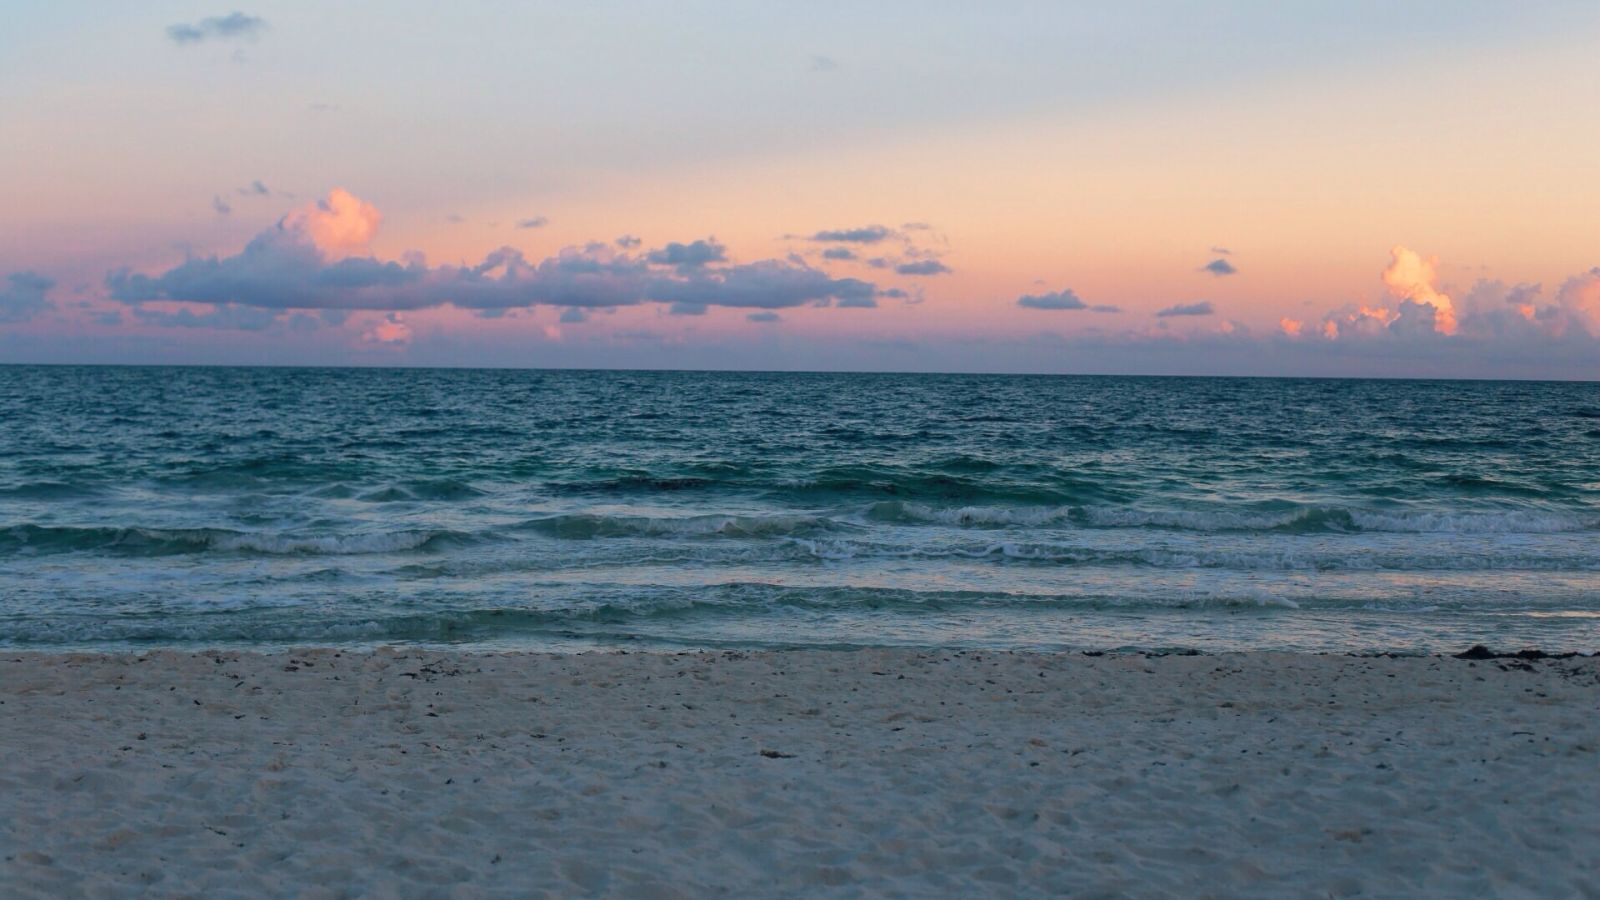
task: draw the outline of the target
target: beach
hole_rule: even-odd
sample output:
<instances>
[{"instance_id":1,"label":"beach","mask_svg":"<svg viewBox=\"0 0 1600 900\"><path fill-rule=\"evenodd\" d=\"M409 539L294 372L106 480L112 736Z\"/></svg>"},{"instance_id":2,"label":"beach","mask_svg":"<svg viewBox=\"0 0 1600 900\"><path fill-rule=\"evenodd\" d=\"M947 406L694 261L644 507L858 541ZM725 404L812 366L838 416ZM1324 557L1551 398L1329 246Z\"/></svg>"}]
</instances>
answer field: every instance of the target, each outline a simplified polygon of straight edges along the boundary
<instances>
[{"instance_id":1,"label":"beach","mask_svg":"<svg viewBox=\"0 0 1600 900\"><path fill-rule=\"evenodd\" d=\"M0 659L0 711L6 752L0 756L0 892L8 896L424 896L991 895L1062 893L1087 896L1600 896L1600 657L1475 659L1258 653L1208 655L1046 654L908 650L537 654L400 649L106 653L8 652Z\"/></svg>"}]
</instances>

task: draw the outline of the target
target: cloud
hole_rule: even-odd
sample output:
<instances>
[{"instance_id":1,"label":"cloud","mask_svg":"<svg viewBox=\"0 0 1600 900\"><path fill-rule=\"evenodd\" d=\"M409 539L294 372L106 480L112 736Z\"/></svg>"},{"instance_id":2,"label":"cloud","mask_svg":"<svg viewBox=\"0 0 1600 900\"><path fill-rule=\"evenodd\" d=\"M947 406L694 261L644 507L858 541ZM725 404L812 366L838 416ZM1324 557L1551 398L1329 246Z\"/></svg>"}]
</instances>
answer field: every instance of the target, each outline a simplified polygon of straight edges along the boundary
<instances>
[{"instance_id":1,"label":"cloud","mask_svg":"<svg viewBox=\"0 0 1600 900\"><path fill-rule=\"evenodd\" d=\"M208 40L246 39L255 40L267 26L265 20L236 11L224 16L204 18L194 23L180 23L169 26L166 31L169 38L179 44L197 43Z\"/></svg>"},{"instance_id":2,"label":"cloud","mask_svg":"<svg viewBox=\"0 0 1600 900\"><path fill-rule=\"evenodd\" d=\"M809 70L813 72L829 72L834 71L838 68L838 64L836 60L829 56L820 54L813 54L810 58L810 63Z\"/></svg>"},{"instance_id":3,"label":"cloud","mask_svg":"<svg viewBox=\"0 0 1600 900\"><path fill-rule=\"evenodd\" d=\"M391 313L362 333L362 340L369 343L392 345L402 345L410 343L414 332L399 313Z\"/></svg>"},{"instance_id":4,"label":"cloud","mask_svg":"<svg viewBox=\"0 0 1600 900\"><path fill-rule=\"evenodd\" d=\"M577 308L570 308L563 310L559 317L558 321L563 324L572 324L581 323L587 321L588 315L583 309Z\"/></svg>"},{"instance_id":5,"label":"cloud","mask_svg":"<svg viewBox=\"0 0 1600 900\"><path fill-rule=\"evenodd\" d=\"M685 269L702 267L712 263L726 261L726 248L713 238L700 240L687 244L676 242L669 242L664 248L647 252L645 259L652 264L676 266Z\"/></svg>"},{"instance_id":6,"label":"cloud","mask_svg":"<svg viewBox=\"0 0 1600 900\"><path fill-rule=\"evenodd\" d=\"M1558 292L1556 309L1560 315L1551 315L1547 318L1565 320L1562 327L1564 331L1567 323L1578 325L1585 329L1590 336L1600 337L1600 267L1595 267L1588 272L1568 279Z\"/></svg>"},{"instance_id":7,"label":"cloud","mask_svg":"<svg viewBox=\"0 0 1600 900\"><path fill-rule=\"evenodd\" d=\"M381 221L381 215L374 206L361 200L342 188L333 188L326 199L305 205L286 216L281 224L286 228L303 232L317 248L325 252L352 251L363 249L369 244Z\"/></svg>"},{"instance_id":8,"label":"cloud","mask_svg":"<svg viewBox=\"0 0 1600 900\"><path fill-rule=\"evenodd\" d=\"M1392 297L1432 307L1434 328L1441 333L1453 334L1457 326L1453 305L1450 297L1435 290L1437 258L1423 258L1419 254L1399 244L1391 249L1392 262L1383 272L1381 278Z\"/></svg>"},{"instance_id":9,"label":"cloud","mask_svg":"<svg viewBox=\"0 0 1600 900\"><path fill-rule=\"evenodd\" d=\"M54 304L47 299L47 294L56 285L53 280L30 271L11 273L6 280L6 287L0 291L0 323L14 323L30 320L37 314L53 308Z\"/></svg>"},{"instance_id":10,"label":"cloud","mask_svg":"<svg viewBox=\"0 0 1600 900\"><path fill-rule=\"evenodd\" d=\"M1398 245L1391 250L1391 261L1381 275L1389 294L1400 299L1395 307L1352 303L1326 313L1314 332L1316 337L1344 342L1374 340L1407 340L1416 348L1426 345L1457 346L1496 344L1526 348L1572 349L1600 336L1600 266L1568 278L1559 286L1552 300L1546 300L1541 285L1524 283L1509 285L1499 281L1479 279L1458 302L1433 286L1437 263ZM1544 351L1527 349L1529 354L1538 358Z\"/></svg>"},{"instance_id":11,"label":"cloud","mask_svg":"<svg viewBox=\"0 0 1600 900\"><path fill-rule=\"evenodd\" d=\"M913 262L902 263L896 266L895 270L898 274L920 276L943 274L948 274L953 270L938 260L932 259L926 259Z\"/></svg>"},{"instance_id":12,"label":"cloud","mask_svg":"<svg viewBox=\"0 0 1600 900\"><path fill-rule=\"evenodd\" d=\"M636 248L642 244L642 240L636 236L630 235L623 235L615 239L616 246L625 249L631 249Z\"/></svg>"},{"instance_id":13,"label":"cloud","mask_svg":"<svg viewBox=\"0 0 1600 900\"><path fill-rule=\"evenodd\" d=\"M767 260L712 270L687 277L655 278L646 286L644 299L663 302L691 301L720 306L777 309L836 301L838 305L859 307L875 305L876 287L870 283L852 278L836 279L819 270L774 260Z\"/></svg>"},{"instance_id":14,"label":"cloud","mask_svg":"<svg viewBox=\"0 0 1600 900\"><path fill-rule=\"evenodd\" d=\"M535 229L544 227L549 221L547 217L541 215L523 219L518 221L515 226L519 229Z\"/></svg>"},{"instance_id":15,"label":"cloud","mask_svg":"<svg viewBox=\"0 0 1600 900\"><path fill-rule=\"evenodd\" d=\"M769 311L749 313L746 316L747 321L758 323L775 323L781 321L781 316L777 313Z\"/></svg>"},{"instance_id":16,"label":"cloud","mask_svg":"<svg viewBox=\"0 0 1600 900\"><path fill-rule=\"evenodd\" d=\"M270 194L268 187L261 180L253 180L248 186L237 189L237 193L242 196L266 196Z\"/></svg>"},{"instance_id":17,"label":"cloud","mask_svg":"<svg viewBox=\"0 0 1600 900\"><path fill-rule=\"evenodd\" d=\"M870 296L851 296L840 298L837 304L839 308L876 308L877 304L875 298Z\"/></svg>"},{"instance_id":18,"label":"cloud","mask_svg":"<svg viewBox=\"0 0 1600 900\"><path fill-rule=\"evenodd\" d=\"M873 244L894 236L895 232L881 225L871 225L863 227L843 229L822 230L814 233L809 239L818 242L835 242Z\"/></svg>"},{"instance_id":19,"label":"cloud","mask_svg":"<svg viewBox=\"0 0 1600 900\"><path fill-rule=\"evenodd\" d=\"M1231 255L1232 252L1229 248L1221 246L1213 246L1209 249L1211 253L1223 256Z\"/></svg>"},{"instance_id":20,"label":"cloud","mask_svg":"<svg viewBox=\"0 0 1600 900\"><path fill-rule=\"evenodd\" d=\"M136 319L146 324L170 327L213 328L257 331L267 329L278 321L279 311L223 303L198 312L187 307L174 310L164 310L136 307L131 311Z\"/></svg>"},{"instance_id":21,"label":"cloud","mask_svg":"<svg viewBox=\"0 0 1600 900\"><path fill-rule=\"evenodd\" d=\"M923 290L920 286L912 285L909 290L896 287L888 288L878 291L877 296L881 298L898 299L905 305L917 305L923 303L925 298Z\"/></svg>"},{"instance_id":22,"label":"cloud","mask_svg":"<svg viewBox=\"0 0 1600 900\"><path fill-rule=\"evenodd\" d=\"M1508 284L1481 279L1457 302L1437 290L1433 283L1437 262L1396 246L1382 275L1389 294L1401 296L1394 306L1353 302L1327 312L1315 323L1285 316L1278 324L1283 337L1306 347L1320 347L1330 354L1359 353L1363 359L1388 361L1396 366L1426 362L1432 370L1397 368L1398 373L1449 374L1484 374L1490 370L1470 367L1494 363L1521 377L1592 375L1592 368L1572 367L1575 360L1593 360L1600 333L1600 267L1567 279L1548 301L1539 284Z\"/></svg>"},{"instance_id":23,"label":"cloud","mask_svg":"<svg viewBox=\"0 0 1600 900\"><path fill-rule=\"evenodd\" d=\"M1200 301L1186 304L1178 304L1159 310L1155 315L1161 318L1183 316L1205 316L1214 314L1215 310L1209 301Z\"/></svg>"},{"instance_id":24,"label":"cloud","mask_svg":"<svg viewBox=\"0 0 1600 900\"><path fill-rule=\"evenodd\" d=\"M1022 295L1016 302L1018 306L1026 308L1044 310L1083 310L1090 307L1070 289L1064 289L1058 292L1035 295Z\"/></svg>"},{"instance_id":25,"label":"cloud","mask_svg":"<svg viewBox=\"0 0 1600 900\"><path fill-rule=\"evenodd\" d=\"M1105 304L1096 304L1088 307L1090 312L1099 313L1120 313L1123 311L1121 307L1115 305Z\"/></svg>"},{"instance_id":26,"label":"cloud","mask_svg":"<svg viewBox=\"0 0 1600 900\"><path fill-rule=\"evenodd\" d=\"M301 208L259 234L234 256L193 257L164 272L152 276L121 269L109 273L105 281L111 298L136 306L160 300L279 309L378 310L398 312L450 305L481 312L543 305L582 309L662 303L678 314L695 314L713 306L753 309L781 309L807 305L857 307L875 306L876 285L855 278L834 278L824 271L779 259L729 265L723 246L712 240L676 244L637 257L598 242L567 250L534 262L512 247L496 249L475 265L429 266L420 254L406 254L400 261L341 253L370 240L381 218L376 209L345 191L334 190L326 201Z\"/></svg>"},{"instance_id":27,"label":"cloud","mask_svg":"<svg viewBox=\"0 0 1600 900\"><path fill-rule=\"evenodd\" d=\"M821 256L825 259L846 261L858 259L856 252L846 247L831 247L823 250Z\"/></svg>"},{"instance_id":28,"label":"cloud","mask_svg":"<svg viewBox=\"0 0 1600 900\"><path fill-rule=\"evenodd\" d=\"M231 214L232 210L231 206L218 195L214 195L211 206L216 214L225 216Z\"/></svg>"},{"instance_id":29,"label":"cloud","mask_svg":"<svg viewBox=\"0 0 1600 900\"><path fill-rule=\"evenodd\" d=\"M1232 275L1237 273L1237 268L1226 259L1220 257L1213 260L1202 267L1201 271L1208 272L1216 276L1223 276Z\"/></svg>"},{"instance_id":30,"label":"cloud","mask_svg":"<svg viewBox=\"0 0 1600 900\"><path fill-rule=\"evenodd\" d=\"M1399 301L1396 307L1353 302L1324 314L1313 335L1325 340L1353 340L1406 338L1415 341L1454 335L1481 337L1529 336L1542 332L1559 336L1565 318L1556 306L1538 307L1539 285L1519 285L1512 289L1499 282L1478 281L1459 309L1451 297L1435 289L1437 258L1427 258L1398 244L1391 249L1391 260L1380 276L1390 297ZM1291 334L1307 334L1302 329Z\"/></svg>"}]
</instances>

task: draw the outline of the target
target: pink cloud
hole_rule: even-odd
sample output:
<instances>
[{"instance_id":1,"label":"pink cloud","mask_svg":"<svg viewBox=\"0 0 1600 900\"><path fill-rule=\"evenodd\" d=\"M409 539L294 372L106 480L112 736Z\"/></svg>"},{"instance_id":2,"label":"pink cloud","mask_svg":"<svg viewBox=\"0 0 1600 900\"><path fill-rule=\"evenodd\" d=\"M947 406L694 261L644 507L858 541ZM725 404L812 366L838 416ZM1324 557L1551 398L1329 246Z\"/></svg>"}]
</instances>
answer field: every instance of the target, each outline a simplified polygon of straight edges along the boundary
<instances>
[{"instance_id":1,"label":"pink cloud","mask_svg":"<svg viewBox=\"0 0 1600 900\"><path fill-rule=\"evenodd\" d=\"M320 250L330 256L348 255L367 249L383 217L376 207L341 188L334 187L325 199L309 203L285 216L282 223L283 228L301 232Z\"/></svg>"},{"instance_id":2,"label":"pink cloud","mask_svg":"<svg viewBox=\"0 0 1600 900\"><path fill-rule=\"evenodd\" d=\"M369 343L396 345L408 344L412 340L413 333L411 328L399 313L391 313L362 333L362 340Z\"/></svg>"},{"instance_id":3,"label":"pink cloud","mask_svg":"<svg viewBox=\"0 0 1600 900\"><path fill-rule=\"evenodd\" d=\"M1432 306L1434 310L1434 327L1440 333L1453 334L1457 326L1452 298L1435 290L1437 257L1424 258L1414 251L1398 244L1391 249L1392 261L1382 274L1382 280L1392 297Z\"/></svg>"}]
</instances>

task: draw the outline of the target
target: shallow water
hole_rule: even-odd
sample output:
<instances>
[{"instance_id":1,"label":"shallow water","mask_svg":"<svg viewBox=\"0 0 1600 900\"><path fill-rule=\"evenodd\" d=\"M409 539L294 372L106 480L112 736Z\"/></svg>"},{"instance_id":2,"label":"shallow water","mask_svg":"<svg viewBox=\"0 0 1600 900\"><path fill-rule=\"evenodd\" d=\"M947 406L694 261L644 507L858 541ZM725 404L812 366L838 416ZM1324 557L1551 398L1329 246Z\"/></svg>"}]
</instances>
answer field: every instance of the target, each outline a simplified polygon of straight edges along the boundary
<instances>
[{"instance_id":1,"label":"shallow water","mask_svg":"<svg viewBox=\"0 0 1600 900\"><path fill-rule=\"evenodd\" d=\"M0 644L29 647L410 642L530 647L959 645L1031 648L1158 648L1436 651L1474 644L1600 650L1600 385L1571 383L985 376L0 366Z\"/></svg>"}]
</instances>

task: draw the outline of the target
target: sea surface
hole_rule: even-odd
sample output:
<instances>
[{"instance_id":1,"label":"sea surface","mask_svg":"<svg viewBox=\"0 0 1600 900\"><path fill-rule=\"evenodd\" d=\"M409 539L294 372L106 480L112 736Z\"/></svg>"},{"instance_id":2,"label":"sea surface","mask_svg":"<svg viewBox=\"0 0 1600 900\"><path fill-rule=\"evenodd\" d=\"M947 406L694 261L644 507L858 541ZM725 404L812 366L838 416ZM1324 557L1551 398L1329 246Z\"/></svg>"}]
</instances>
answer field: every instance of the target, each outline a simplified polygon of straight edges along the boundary
<instances>
[{"instance_id":1,"label":"sea surface","mask_svg":"<svg viewBox=\"0 0 1600 900\"><path fill-rule=\"evenodd\" d=\"M0 366L0 645L32 648L404 643L502 648L955 646L1048 649L1265 650L1440 652L1477 644L1600 651L1600 385L1577 383L841 374Z\"/></svg>"}]
</instances>

